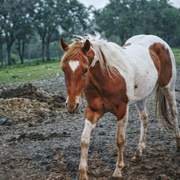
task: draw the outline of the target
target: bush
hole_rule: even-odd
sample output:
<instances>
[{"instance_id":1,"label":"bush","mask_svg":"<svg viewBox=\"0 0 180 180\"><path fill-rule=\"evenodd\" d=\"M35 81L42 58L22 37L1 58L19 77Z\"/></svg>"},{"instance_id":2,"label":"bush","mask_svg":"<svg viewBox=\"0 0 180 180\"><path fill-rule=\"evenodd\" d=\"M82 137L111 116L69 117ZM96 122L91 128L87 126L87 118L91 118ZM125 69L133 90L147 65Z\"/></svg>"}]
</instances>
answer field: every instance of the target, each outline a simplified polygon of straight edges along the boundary
<instances>
[{"instance_id":1,"label":"bush","mask_svg":"<svg viewBox=\"0 0 180 180\"><path fill-rule=\"evenodd\" d=\"M11 60L12 64L16 64L18 60L18 59L17 55L13 54L11 54Z\"/></svg>"}]
</instances>

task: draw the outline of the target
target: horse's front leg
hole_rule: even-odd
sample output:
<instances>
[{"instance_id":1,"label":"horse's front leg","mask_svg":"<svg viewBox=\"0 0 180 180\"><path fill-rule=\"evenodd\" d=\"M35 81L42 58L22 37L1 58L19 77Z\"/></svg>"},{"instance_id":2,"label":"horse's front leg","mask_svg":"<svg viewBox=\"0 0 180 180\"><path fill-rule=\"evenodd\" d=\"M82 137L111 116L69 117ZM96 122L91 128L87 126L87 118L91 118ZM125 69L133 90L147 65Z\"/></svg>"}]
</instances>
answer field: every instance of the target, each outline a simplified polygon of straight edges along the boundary
<instances>
[{"instance_id":1,"label":"horse's front leg","mask_svg":"<svg viewBox=\"0 0 180 180\"><path fill-rule=\"evenodd\" d=\"M113 175L114 178L117 179L121 178L122 176L121 170L124 166L123 154L123 150L125 143L125 136L127 124L128 118L128 108L129 110L128 104L125 109L125 110L120 111L120 116L121 118L118 117L118 127L116 140L117 142L118 152L118 156L117 161L116 168Z\"/></svg>"},{"instance_id":2,"label":"horse's front leg","mask_svg":"<svg viewBox=\"0 0 180 180\"><path fill-rule=\"evenodd\" d=\"M95 128L97 124L98 120L103 114L102 112L98 111L94 111L89 107L87 105L85 115L85 125L81 138L81 156L79 168L80 172L80 180L86 180L88 179L87 172L88 168L87 164L88 148L90 140L91 134Z\"/></svg>"}]
</instances>

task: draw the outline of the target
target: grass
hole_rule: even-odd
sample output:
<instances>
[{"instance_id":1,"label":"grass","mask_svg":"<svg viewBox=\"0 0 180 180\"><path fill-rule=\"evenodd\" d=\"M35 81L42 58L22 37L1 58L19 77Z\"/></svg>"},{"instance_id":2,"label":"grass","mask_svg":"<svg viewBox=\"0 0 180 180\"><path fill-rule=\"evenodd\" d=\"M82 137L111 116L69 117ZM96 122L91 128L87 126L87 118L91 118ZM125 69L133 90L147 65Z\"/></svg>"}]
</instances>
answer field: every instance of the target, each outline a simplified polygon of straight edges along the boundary
<instances>
[{"instance_id":1,"label":"grass","mask_svg":"<svg viewBox=\"0 0 180 180\"><path fill-rule=\"evenodd\" d=\"M9 65L7 69L4 68L6 67L0 67L0 81L7 83L22 83L29 82L33 80L37 80L46 79L57 76L58 75L62 76L63 74L62 69L61 71L59 60L58 58L53 58L55 59L51 59L51 62L42 63L40 59L37 59L31 60L31 65L28 65L28 61L24 61L26 62L23 64L18 63L14 65L10 66ZM172 48L173 52L174 53L177 65L180 65L180 49L176 48Z\"/></svg>"},{"instance_id":2,"label":"grass","mask_svg":"<svg viewBox=\"0 0 180 180\"><path fill-rule=\"evenodd\" d=\"M40 60L36 60L32 61L31 65L30 65L27 66L28 61L24 64L17 64L10 66L9 65L7 69L1 67L0 72L0 81L7 83L22 83L29 82L33 80L37 80L46 79L57 76L58 75L63 75L62 71L60 67L60 63L58 59L58 58L51 60L51 62L42 63Z\"/></svg>"},{"instance_id":3,"label":"grass","mask_svg":"<svg viewBox=\"0 0 180 180\"><path fill-rule=\"evenodd\" d=\"M172 50L174 54L176 61L177 65L180 65L180 49L176 48L172 48Z\"/></svg>"}]
</instances>

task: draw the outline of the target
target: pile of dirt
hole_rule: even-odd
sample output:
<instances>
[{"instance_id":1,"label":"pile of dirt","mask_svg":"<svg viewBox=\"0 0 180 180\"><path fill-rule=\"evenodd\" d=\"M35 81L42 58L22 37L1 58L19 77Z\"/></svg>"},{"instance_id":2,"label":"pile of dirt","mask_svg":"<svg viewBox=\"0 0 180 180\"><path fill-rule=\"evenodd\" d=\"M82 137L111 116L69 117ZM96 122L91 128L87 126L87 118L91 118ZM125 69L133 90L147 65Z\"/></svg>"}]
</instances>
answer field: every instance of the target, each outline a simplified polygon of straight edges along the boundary
<instances>
[{"instance_id":1,"label":"pile of dirt","mask_svg":"<svg viewBox=\"0 0 180 180\"><path fill-rule=\"evenodd\" d=\"M59 114L61 109L65 107L64 106L65 98L61 96L57 95L49 96L45 95L42 93L37 91L37 88L33 85L29 83L27 83L22 86L15 88L14 88L2 90L0 96L0 119L6 117L10 117L8 118L18 121L16 120L27 121L32 120L40 116L40 117L47 116L51 116Z\"/></svg>"}]
</instances>

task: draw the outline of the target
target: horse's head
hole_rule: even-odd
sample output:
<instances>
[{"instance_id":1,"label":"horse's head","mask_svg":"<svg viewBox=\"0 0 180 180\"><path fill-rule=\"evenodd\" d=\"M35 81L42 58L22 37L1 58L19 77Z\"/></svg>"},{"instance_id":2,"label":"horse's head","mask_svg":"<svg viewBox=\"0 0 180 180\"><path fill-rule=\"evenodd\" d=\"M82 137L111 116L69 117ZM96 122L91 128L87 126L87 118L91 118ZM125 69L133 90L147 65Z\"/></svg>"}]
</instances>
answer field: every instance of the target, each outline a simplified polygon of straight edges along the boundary
<instances>
[{"instance_id":1,"label":"horse's head","mask_svg":"<svg viewBox=\"0 0 180 180\"><path fill-rule=\"evenodd\" d=\"M73 44L69 45L61 38L60 40L60 44L62 49L65 53L61 61L61 66L65 76L65 81L67 88L67 96L66 105L69 112L70 113L77 113L81 105L81 101L85 87L88 86L90 73L89 72L89 60L90 56L94 57L93 50L91 50L91 46L89 40L84 41L86 42L75 41Z\"/></svg>"}]
</instances>

